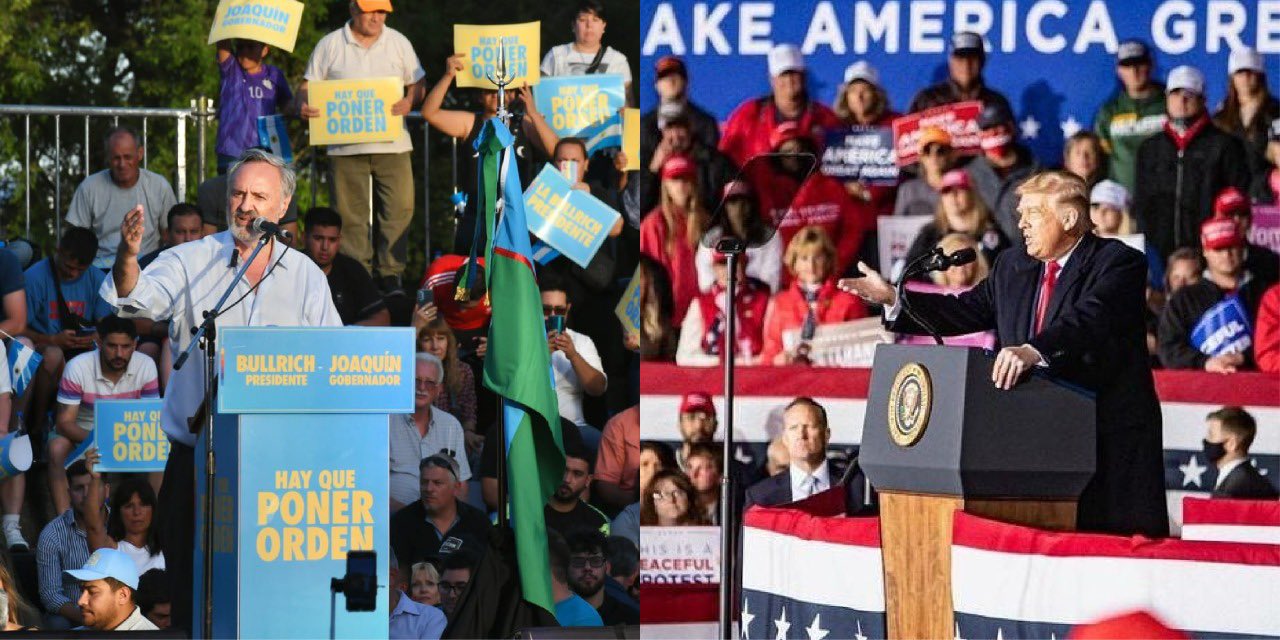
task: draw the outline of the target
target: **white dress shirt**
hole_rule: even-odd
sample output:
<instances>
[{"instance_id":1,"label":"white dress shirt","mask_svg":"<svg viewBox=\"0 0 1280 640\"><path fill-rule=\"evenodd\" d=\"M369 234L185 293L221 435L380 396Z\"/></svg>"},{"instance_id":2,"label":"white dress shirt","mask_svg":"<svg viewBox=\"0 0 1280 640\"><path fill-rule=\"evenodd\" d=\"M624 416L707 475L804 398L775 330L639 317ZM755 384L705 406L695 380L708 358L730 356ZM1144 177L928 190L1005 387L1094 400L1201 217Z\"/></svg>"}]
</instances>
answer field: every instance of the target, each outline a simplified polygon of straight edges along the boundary
<instances>
[{"instance_id":1,"label":"white dress shirt","mask_svg":"<svg viewBox=\"0 0 1280 640\"><path fill-rule=\"evenodd\" d=\"M1227 463L1218 469L1218 474L1215 481L1214 490L1220 488L1225 478L1239 466L1247 462L1247 458L1240 458Z\"/></svg>"},{"instance_id":2,"label":"white dress shirt","mask_svg":"<svg viewBox=\"0 0 1280 640\"><path fill-rule=\"evenodd\" d=\"M202 312L213 308L238 271L240 263L230 231L225 231L165 250L141 273L133 290L125 298L117 295L113 277L106 277L99 294L117 309L120 316L170 320L171 356L176 359L187 347L192 338L191 328L203 321ZM273 241L270 247L271 258L259 287L237 304L232 304L252 288L244 279L238 283L217 323L218 328L241 326L343 326L333 302L326 276L314 262L304 254ZM186 419L194 415L203 399L204 391L203 351L197 348L182 369L173 372L163 399L162 428L173 441L195 446L196 436L190 432Z\"/></svg>"},{"instance_id":3,"label":"white dress shirt","mask_svg":"<svg viewBox=\"0 0 1280 640\"><path fill-rule=\"evenodd\" d=\"M789 466L792 500L800 500L827 489L831 487L830 468L828 462L824 460L818 469L810 475L793 464Z\"/></svg>"}]
</instances>

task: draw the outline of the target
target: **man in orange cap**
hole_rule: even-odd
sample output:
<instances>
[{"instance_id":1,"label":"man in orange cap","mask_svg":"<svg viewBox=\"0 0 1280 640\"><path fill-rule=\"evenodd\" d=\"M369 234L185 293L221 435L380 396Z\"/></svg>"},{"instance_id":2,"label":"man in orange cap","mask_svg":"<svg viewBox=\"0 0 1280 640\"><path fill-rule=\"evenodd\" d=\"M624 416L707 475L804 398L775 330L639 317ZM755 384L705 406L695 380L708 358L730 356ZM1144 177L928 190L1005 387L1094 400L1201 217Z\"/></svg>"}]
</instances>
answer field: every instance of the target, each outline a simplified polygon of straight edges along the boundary
<instances>
[{"instance_id":1,"label":"man in orange cap","mask_svg":"<svg viewBox=\"0 0 1280 640\"><path fill-rule=\"evenodd\" d=\"M955 156L950 134L942 128L931 126L922 129L917 143L918 165L918 177L904 181L898 188L893 215L935 215L940 197L942 176L954 166Z\"/></svg>"},{"instance_id":2,"label":"man in orange cap","mask_svg":"<svg viewBox=\"0 0 1280 640\"><path fill-rule=\"evenodd\" d=\"M414 189L411 160L412 144L406 128L402 128L393 141L334 145L328 146L334 188L335 208L343 218L343 225L347 232L341 251L358 261L373 275L385 295L404 295L401 280L407 258L407 233L414 210ZM313 51L297 94L300 115L307 119L322 116L320 109L307 103L309 81L397 77L405 85L405 96L390 106L391 115L406 115L426 97L425 73L409 40L401 33L384 25L393 5L389 0L353 0L349 5L350 19L343 27L328 34L319 41ZM371 210L378 221L379 232L370 244ZM370 180L377 197L371 200Z\"/></svg>"},{"instance_id":3,"label":"man in orange cap","mask_svg":"<svg viewBox=\"0 0 1280 640\"><path fill-rule=\"evenodd\" d=\"M1201 369L1213 372L1228 373L1251 367L1248 342L1238 342L1241 338L1233 334L1231 341L1240 348L1217 349L1214 340L1204 340L1199 348L1193 343L1194 332L1208 312L1225 309L1220 303L1236 296L1247 317L1249 327L1253 326L1261 297L1268 284L1252 276L1244 267L1245 240L1236 224L1229 217L1219 216L1205 221L1200 227L1200 242L1207 267L1206 276L1198 282L1181 288L1170 298L1160 319L1158 337L1158 356L1164 366L1171 369ZM1249 340L1247 333L1242 339Z\"/></svg>"}]
</instances>

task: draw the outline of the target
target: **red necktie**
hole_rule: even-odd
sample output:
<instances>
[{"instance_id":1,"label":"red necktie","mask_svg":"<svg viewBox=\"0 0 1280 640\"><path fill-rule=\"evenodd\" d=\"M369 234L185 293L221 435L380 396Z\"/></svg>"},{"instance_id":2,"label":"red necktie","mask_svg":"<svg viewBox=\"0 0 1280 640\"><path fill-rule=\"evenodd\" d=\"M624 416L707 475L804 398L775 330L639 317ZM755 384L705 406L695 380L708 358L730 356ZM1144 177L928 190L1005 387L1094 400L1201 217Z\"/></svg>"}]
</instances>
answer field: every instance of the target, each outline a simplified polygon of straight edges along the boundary
<instances>
[{"instance_id":1,"label":"red necktie","mask_svg":"<svg viewBox=\"0 0 1280 640\"><path fill-rule=\"evenodd\" d=\"M1039 298L1036 311L1034 326L1034 334L1038 335L1042 328L1056 283L1058 273L1061 268L1059 264L1055 261L1046 263L1045 272L1041 284Z\"/></svg>"}]
</instances>

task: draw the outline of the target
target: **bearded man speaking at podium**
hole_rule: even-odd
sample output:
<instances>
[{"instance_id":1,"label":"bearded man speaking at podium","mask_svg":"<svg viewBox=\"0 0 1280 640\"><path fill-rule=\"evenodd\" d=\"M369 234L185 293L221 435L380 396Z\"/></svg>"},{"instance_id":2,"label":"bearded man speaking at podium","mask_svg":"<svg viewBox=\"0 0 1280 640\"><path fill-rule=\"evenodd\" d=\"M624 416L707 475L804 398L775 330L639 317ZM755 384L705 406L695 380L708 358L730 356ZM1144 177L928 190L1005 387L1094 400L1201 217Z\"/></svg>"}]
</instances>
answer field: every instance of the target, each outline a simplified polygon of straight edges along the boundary
<instances>
[{"instance_id":1,"label":"bearded man speaking at podium","mask_svg":"<svg viewBox=\"0 0 1280 640\"><path fill-rule=\"evenodd\" d=\"M989 278L959 296L907 292L909 310L942 335L959 335L994 329L1000 347L991 376L997 388L1010 389L1033 368L1096 393L1097 456L1096 472L1078 500L1077 525L1080 530L1161 537L1169 535L1163 474L1160 408L1149 363L1143 319L1147 261L1141 253L1116 240L1100 238L1091 233L1088 191L1082 179L1061 170L1040 173L1019 186L1018 225L1025 238L1026 253L1011 248L998 256ZM858 267L866 276L841 280L839 287L885 307L886 324L893 331L918 335L929 331L908 316L893 286L863 264Z\"/></svg>"},{"instance_id":2,"label":"bearded man speaking at podium","mask_svg":"<svg viewBox=\"0 0 1280 640\"><path fill-rule=\"evenodd\" d=\"M193 336L192 329L203 323L203 312L212 310L262 236L252 223L259 218L277 224L287 209L296 185L295 175L282 159L259 149L249 149L228 172L228 230L165 250L141 274L137 260L145 221L141 205L127 213L121 228L121 240L111 277L104 281L99 294L116 308L121 316L169 320L172 354L184 353ZM197 441L188 421L196 415L204 399L204 353L198 350L172 377L164 395L161 424L172 445L158 502L159 539L169 569L173 625L191 631L194 527L194 447ZM218 317L216 326L342 326L324 274L308 257L273 239L256 257Z\"/></svg>"}]
</instances>

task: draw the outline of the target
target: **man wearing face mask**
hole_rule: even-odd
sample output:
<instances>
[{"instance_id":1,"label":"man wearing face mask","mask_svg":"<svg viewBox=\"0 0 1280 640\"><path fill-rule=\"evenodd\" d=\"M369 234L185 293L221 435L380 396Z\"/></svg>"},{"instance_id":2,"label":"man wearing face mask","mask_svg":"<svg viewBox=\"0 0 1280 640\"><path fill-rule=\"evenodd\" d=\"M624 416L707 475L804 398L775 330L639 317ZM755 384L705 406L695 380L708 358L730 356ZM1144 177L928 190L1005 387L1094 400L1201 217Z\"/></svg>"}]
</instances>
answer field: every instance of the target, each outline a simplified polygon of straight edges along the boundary
<instances>
[{"instance_id":1,"label":"man wearing face mask","mask_svg":"<svg viewBox=\"0 0 1280 640\"><path fill-rule=\"evenodd\" d=\"M1012 240L1017 249L1023 248L1023 237L1018 225L1016 188L1041 169L1031 151L1016 141L1016 128L1012 112L1005 106L993 103L986 105L979 117L978 124L981 130L982 155L973 160L966 168L974 187L991 212L1004 235Z\"/></svg>"},{"instance_id":2,"label":"man wearing face mask","mask_svg":"<svg viewBox=\"0 0 1280 640\"><path fill-rule=\"evenodd\" d=\"M982 71L985 64L985 50L982 36L972 32L956 32L951 39L951 50L948 60L948 80L926 88L914 97L908 110L913 113L934 107L969 100L979 100L986 106L998 105L1011 112L1010 104L1004 96L986 86L982 77Z\"/></svg>"},{"instance_id":3,"label":"man wearing face mask","mask_svg":"<svg viewBox=\"0 0 1280 640\"><path fill-rule=\"evenodd\" d=\"M843 126L840 120L830 108L812 99L808 91L805 61L798 47L789 43L773 46L768 55L768 69L772 94L748 100L735 109L727 121L720 143L720 150L739 166L743 166L751 157L772 150L772 134L780 125L792 123L802 135L816 139L825 139L825 131Z\"/></svg>"},{"instance_id":4,"label":"man wearing face mask","mask_svg":"<svg viewBox=\"0 0 1280 640\"><path fill-rule=\"evenodd\" d=\"M1199 247L1199 225L1212 215L1214 198L1227 186L1234 186L1243 192L1248 188L1249 178L1245 147L1239 139L1221 130L1211 122L1206 110L1205 81L1200 70L1184 65L1170 71L1165 90L1168 119L1161 132L1147 138L1138 148L1133 214L1143 230L1149 251L1156 251L1162 261L1176 249L1184 246Z\"/></svg>"},{"instance_id":5,"label":"man wearing face mask","mask_svg":"<svg viewBox=\"0 0 1280 640\"><path fill-rule=\"evenodd\" d=\"M166 250L143 271L138 266L144 220L143 206L136 207L125 216L112 274L103 283L98 294L117 309L120 317L170 321L174 354L185 351L206 310L211 310L263 235L251 227L257 217L277 224L284 215L296 186L296 176L282 159L258 148L246 151L228 172L228 229ZM197 348L188 364L173 374L165 393L160 423L172 445L159 498L159 512L168 515L159 521L159 541L165 552L171 581L174 626L191 630L192 572L194 537L194 447L197 441L188 420L196 416L204 401L203 353ZM324 274L307 256L272 238L252 262L218 319L218 326L342 326Z\"/></svg>"},{"instance_id":6,"label":"man wearing face mask","mask_svg":"<svg viewBox=\"0 0 1280 640\"><path fill-rule=\"evenodd\" d=\"M1249 461L1248 450L1257 433L1256 420L1241 407L1226 406L1207 415L1208 431L1207 436L1203 441L1203 452L1208 462L1216 466L1216 480L1212 490L1212 498L1274 500L1280 496L1280 492Z\"/></svg>"}]
</instances>

